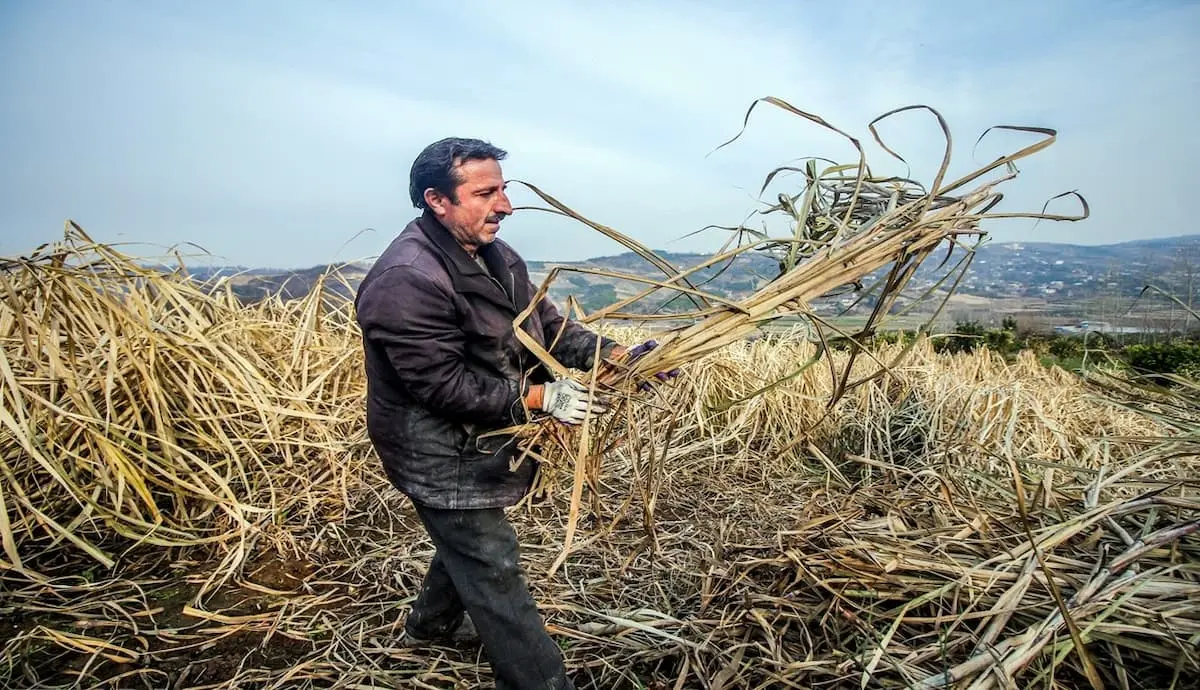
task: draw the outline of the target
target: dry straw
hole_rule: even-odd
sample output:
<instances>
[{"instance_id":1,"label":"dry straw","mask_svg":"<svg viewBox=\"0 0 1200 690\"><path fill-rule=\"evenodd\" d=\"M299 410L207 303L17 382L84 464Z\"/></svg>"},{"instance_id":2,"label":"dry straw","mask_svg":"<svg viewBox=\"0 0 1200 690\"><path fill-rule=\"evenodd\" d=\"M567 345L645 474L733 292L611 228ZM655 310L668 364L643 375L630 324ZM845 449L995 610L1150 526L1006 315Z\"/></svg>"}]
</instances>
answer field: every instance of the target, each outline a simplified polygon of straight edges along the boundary
<instances>
[{"instance_id":1,"label":"dry straw","mask_svg":"<svg viewBox=\"0 0 1200 690\"><path fill-rule=\"evenodd\" d=\"M361 405L361 360L348 345L357 335L345 312L329 312L321 284L305 299L287 303L274 299L249 307L239 304L227 283L209 291L180 275L145 267L111 247L94 243L72 222L63 243L37 249L31 256L8 261L0 281L5 298L0 308L0 469L4 476L0 521L5 567L37 578L39 550L53 562L54 549L69 544L109 569L131 543L173 548L218 543L226 554L230 573L279 516L302 513L317 517L343 501L347 476L356 466L343 463L348 439L364 439L357 408Z\"/></svg>"}]
</instances>

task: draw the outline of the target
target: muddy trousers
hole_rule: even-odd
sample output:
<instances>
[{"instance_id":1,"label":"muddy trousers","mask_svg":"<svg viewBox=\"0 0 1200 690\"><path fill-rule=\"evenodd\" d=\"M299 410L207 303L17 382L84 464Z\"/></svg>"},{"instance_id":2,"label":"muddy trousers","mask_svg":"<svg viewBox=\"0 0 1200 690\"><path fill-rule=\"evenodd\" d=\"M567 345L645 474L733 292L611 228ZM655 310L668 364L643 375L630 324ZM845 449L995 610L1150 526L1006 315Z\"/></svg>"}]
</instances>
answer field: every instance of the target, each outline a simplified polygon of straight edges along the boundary
<instances>
[{"instance_id":1,"label":"muddy trousers","mask_svg":"<svg viewBox=\"0 0 1200 690\"><path fill-rule=\"evenodd\" d=\"M437 549L405 627L412 636L429 639L443 636L457 627L465 611L471 616L494 674L497 690L575 690L566 674L560 650L547 633L520 567L516 534L502 509L442 510L414 504L417 512Z\"/></svg>"}]
</instances>

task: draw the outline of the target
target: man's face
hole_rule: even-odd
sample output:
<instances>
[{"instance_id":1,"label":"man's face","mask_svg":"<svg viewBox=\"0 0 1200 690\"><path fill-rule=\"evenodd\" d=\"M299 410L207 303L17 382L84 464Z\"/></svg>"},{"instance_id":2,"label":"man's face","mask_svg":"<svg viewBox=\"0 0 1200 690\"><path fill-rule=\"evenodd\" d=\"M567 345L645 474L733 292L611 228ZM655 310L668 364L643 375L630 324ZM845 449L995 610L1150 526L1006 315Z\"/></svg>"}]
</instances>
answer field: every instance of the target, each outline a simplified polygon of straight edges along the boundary
<instances>
[{"instance_id":1,"label":"man's face","mask_svg":"<svg viewBox=\"0 0 1200 690\"><path fill-rule=\"evenodd\" d=\"M495 159L464 161L455 168L460 183L456 189L457 203L433 190L426 190L425 198L430 210L464 248L471 252L494 241L499 230L500 220L514 212L505 192L505 185L500 165Z\"/></svg>"}]
</instances>

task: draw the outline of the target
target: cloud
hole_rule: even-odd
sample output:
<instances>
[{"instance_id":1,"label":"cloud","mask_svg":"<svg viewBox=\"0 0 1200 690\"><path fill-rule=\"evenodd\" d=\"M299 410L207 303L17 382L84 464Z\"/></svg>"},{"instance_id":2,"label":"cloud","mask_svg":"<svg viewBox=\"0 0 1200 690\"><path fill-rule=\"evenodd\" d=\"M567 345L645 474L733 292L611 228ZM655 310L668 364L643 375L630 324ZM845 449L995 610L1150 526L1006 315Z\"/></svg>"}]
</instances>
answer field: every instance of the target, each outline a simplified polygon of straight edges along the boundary
<instances>
[{"instance_id":1,"label":"cloud","mask_svg":"<svg viewBox=\"0 0 1200 690\"><path fill-rule=\"evenodd\" d=\"M505 175L534 182L587 215L660 248L711 250L726 238L717 232L673 244L674 239L710 223L735 224L760 205L754 198L767 171L799 156L820 155L850 162L855 152L844 139L776 109L761 108L737 143L707 155L739 130L746 107L756 98L775 94L860 136L877 172L906 172L871 141L865 124L888 108L927 102L947 116L954 135L955 172L963 172L1030 140L1012 134L991 135L975 149L975 138L990 124L1028 124L1060 128L1060 141L1022 166L1022 178L1007 188L1009 210L1032 210L1058 192L1079 188L1094 206L1086 224L996 223L997 238L1105 242L1189 232L1183 183L1200 150L1190 125L1197 116L1200 6L1174 3L1109 4L1065 3L967 4L949 14L936 3L813 3L496 3L476 2L363 5L257 3L236 8L207 5L51 4L1 10L0 125L0 221L7 229L0 251L13 254L55 237L65 217L74 217L103 240L197 241L234 262L307 266L325 261L364 226L378 229L344 248L342 259L376 254L415 212L407 200L407 166L425 143L450 134L485 137L511 151ZM531 259L576 259L621 249L580 225L542 214L521 213L505 223L504 235ZM942 153L942 135L928 113L906 113L880 125L887 142L906 157L919 179L928 180ZM535 203L534 196L515 191L516 203Z\"/></svg>"}]
</instances>

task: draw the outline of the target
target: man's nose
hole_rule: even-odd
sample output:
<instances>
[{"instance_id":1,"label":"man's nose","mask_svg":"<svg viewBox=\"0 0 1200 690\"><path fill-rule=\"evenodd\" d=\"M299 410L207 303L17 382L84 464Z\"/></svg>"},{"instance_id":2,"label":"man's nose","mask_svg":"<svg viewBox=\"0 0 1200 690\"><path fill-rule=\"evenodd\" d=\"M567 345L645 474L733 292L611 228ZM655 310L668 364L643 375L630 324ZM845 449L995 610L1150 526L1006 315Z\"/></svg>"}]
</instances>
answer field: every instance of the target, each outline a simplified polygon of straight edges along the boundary
<instances>
[{"instance_id":1,"label":"man's nose","mask_svg":"<svg viewBox=\"0 0 1200 690\"><path fill-rule=\"evenodd\" d=\"M502 213L506 215L513 215L513 209L510 201L507 196L506 192L502 190L500 193L498 203L494 210L499 213Z\"/></svg>"}]
</instances>

